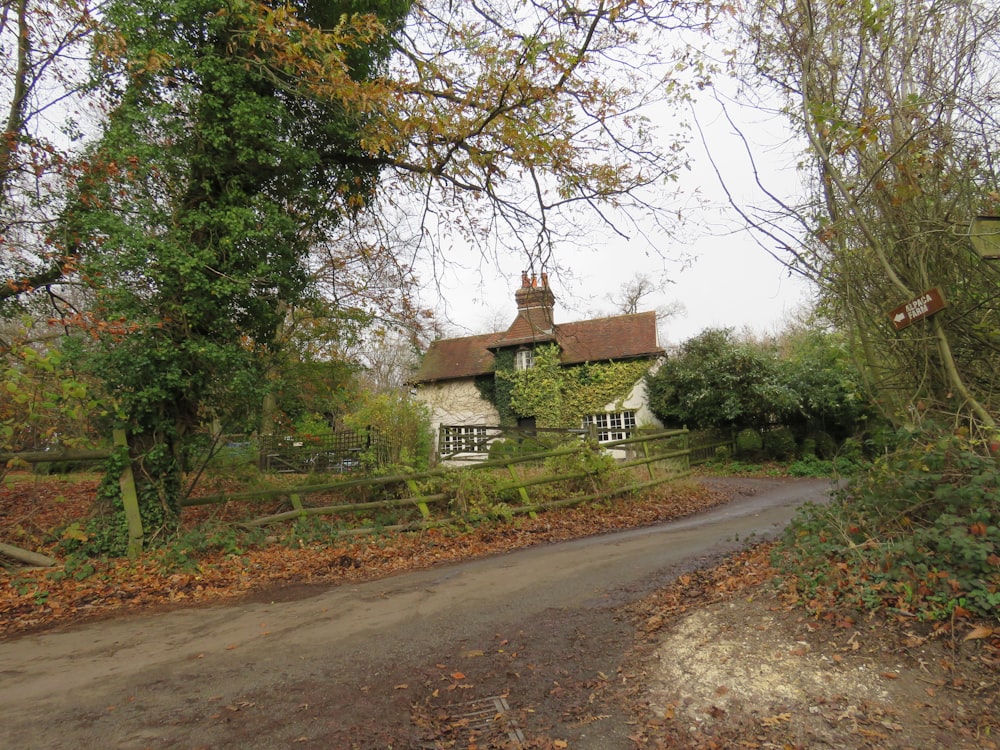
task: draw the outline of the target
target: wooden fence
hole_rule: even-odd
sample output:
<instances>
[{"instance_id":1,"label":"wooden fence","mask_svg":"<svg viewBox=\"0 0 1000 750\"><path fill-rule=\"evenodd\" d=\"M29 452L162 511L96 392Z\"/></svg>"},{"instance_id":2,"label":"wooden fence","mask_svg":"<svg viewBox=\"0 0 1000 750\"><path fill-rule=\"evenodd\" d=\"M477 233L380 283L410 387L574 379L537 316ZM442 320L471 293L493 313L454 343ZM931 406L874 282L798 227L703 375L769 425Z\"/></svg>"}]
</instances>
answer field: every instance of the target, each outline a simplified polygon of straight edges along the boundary
<instances>
[{"instance_id":1,"label":"wooden fence","mask_svg":"<svg viewBox=\"0 0 1000 750\"><path fill-rule=\"evenodd\" d=\"M104 449L82 450L63 448L52 450L15 453L0 453L0 462L6 463L12 460L17 460L30 464L70 461L76 462L87 461L99 461L110 457L117 450L128 450L126 435L123 429L114 429L113 434L114 448ZM141 552L144 541L144 534L132 469L130 463L126 463L119 480L128 532L128 555L133 558Z\"/></svg>"},{"instance_id":2,"label":"wooden fence","mask_svg":"<svg viewBox=\"0 0 1000 750\"><path fill-rule=\"evenodd\" d=\"M525 442L540 443L587 439L597 443L598 431L594 424L585 429L504 427L465 424L461 425L441 425L438 430L438 458L445 462L481 462L489 455L491 446L498 441L509 441L515 444L521 444ZM697 437L697 444L690 447L689 464L694 465L704 463L714 458L719 448L727 448L731 454L735 454L735 433L720 430L687 434ZM628 441L604 442L600 446L621 452L623 448L627 451Z\"/></svg>"},{"instance_id":3,"label":"wooden fence","mask_svg":"<svg viewBox=\"0 0 1000 750\"><path fill-rule=\"evenodd\" d=\"M388 463L392 448L391 439L376 428L369 428L362 434L351 431L340 431L327 434L291 437L265 436L260 439L259 466L262 471L281 473L338 473L345 474L359 471L366 466L381 466Z\"/></svg>"},{"instance_id":4,"label":"wooden fence","mask_svg":"<svg viewBox=\"0 0 1000 750\"><path fill-rule=\"evenodd\" d=\"M362 514L372 510L415 509L419 514L419 520L380 526L361 526L339 530L338 534L357 535L386 531L406 531L453 523L455 507L465 515L474 515L457 490L472 472L495 471L506 472L511 481L490 485L490 490L498 495L517 497L515 504L504 504L510 515L532 514L552 508L569 506L644 490L689 475L692 465L720 445L732 445L729 440L701 445L691 450L689 430L681 429L651 433L599 445L592 441L579 441L548 451L486 460L458 468L441 468L414 474L349 479L335 482L184 498L180 502L181 508L235 502L288 501L289 509L243 522L250 527L318 515ZM619 469L641 468L646 478L641 479L631 472L628 480L591 492L567 491L566 496L555 500L532 498L532 491L543 486L599 478L601 470L581 468L567 472L545 470L546 460L605 451L623 453L628 457L615 463ZM130 465L126 465L120 480L129 536L128 555L136 555L142 550L144 534ZM15 458L31 463L65 460L96 460L106 458L114 451L108 449L97 451L44 451L16 454L0 454L0 461ZM347 494L363 488L378 488L403 496L364 502L342 502L331 505L311 505L305 500L311 495ZM117 429L114 434L115 449L127 449L125 432ZM526 473L521 470L531 464L542 473ZM434 514L431 507L446 509Z\"/></svg>"},{"instance_id":5,"label":"wooden fence","mask_svg":"<svg viewBox=\"0 0 1000 750\"><path fill-rule=\"evenodd\" d=\"M291 508L244 522L248 526L258 526L281 521L319 515L357 514L376 510L417 509L420 519L405 523L345 529L338 533L357 534L425 528L451 523L455 518L446 510L463 504L458 488L469 472L498 471L508 474L511 481L491 486L491 490L498 495L516 495L518 503L505 508L511 514L530 514L550 508L572 505L643 490L690 474L688 430L670 430L598 445L584 441L545 452L509 456L480 462L459 468L440 468L415 474L351 479L330 483L222 494L181 500L184 507L211 504L287 500ZM518 472L526 465L544 466L545 460L607 450L624 449L632 457L617 463L618 468L645 467L646 479L621 482L612 487L588 493L571 493L557 500L539 500L532 498L531 490L541 486L597 478L600 471L581 469L569 472L526 475ZM362 488L380 488L384 491L395 491L403 496L364 502L342 502L331 505L311 505L306 501L310 495L345 494ZM444 506L446 512L434 514L430 509Z\"/></svg>"}]
</instances>

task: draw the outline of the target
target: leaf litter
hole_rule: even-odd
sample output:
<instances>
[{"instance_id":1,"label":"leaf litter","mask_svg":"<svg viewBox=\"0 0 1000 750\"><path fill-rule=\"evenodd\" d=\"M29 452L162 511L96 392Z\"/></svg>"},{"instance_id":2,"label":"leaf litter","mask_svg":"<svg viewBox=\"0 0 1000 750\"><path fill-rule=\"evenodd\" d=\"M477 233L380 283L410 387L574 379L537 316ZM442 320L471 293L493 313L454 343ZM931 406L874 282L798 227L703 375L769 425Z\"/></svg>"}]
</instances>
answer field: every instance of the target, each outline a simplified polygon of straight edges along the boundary
<instances>
[{"instance_id":1,"label":"leaf litter","mask_svg":"<svg viewBox=\"0 0 1000 750\"><path fill-rule=\"evenodd\" d=\"M852 612L810 616L783 592L769 563L769 546L761 544L714 567L681 575L675 583L626 609L636 628L636 644L617 676L601 681L602 695L611 696L633 717L629 738L633 748L977 748L1000 749L998 674L1000 670L1000 630L997 623L973 623L960 618L934 626L907 618L865 617ZM533 545L661 522L726 502L732 492L684 482L640 501L621 500L469 529L435 529L416 534L291 547L273 543L236 554L200 553L186 570L170 569L152 553L135 560L96 561L91 576L53 580L49 571L20 571L0 577L0 636L9 636L62 624L131 611L183 607L268 592L292 585L357 581ZM0 493L0 539L52 555L51 530L84 518L92 502L96 481L39 481L29 476L22 482L8 482ZM414 703L413 718L432 747L510 747L510 722L529 717L512 713L491 732L470 728L430 704ZM448 670L433 697L466 693L459 671ZM577 716L581 725L608 718L594 706L567 706L567 715ZM525 747L564 748L572 743L538 733L528 736ZM189 524L204 516L188 513ZM408 692L410 685L399 683L395 689ZM477 651L462 656L476 661ZM550 693L558 700L559 684Z\"/></svg>"}]
</instances>

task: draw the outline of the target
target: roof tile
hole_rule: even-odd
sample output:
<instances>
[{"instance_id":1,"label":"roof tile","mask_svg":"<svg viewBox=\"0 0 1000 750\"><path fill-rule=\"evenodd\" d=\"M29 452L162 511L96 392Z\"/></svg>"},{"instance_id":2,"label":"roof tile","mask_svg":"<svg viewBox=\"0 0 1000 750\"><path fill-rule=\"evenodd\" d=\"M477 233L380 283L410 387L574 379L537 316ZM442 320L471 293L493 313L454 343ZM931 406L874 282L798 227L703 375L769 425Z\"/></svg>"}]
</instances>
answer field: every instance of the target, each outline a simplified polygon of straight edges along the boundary
<instances>
[{"instance_id":1,"label":"roof tile","mask_svg":"<svg viewBox=\"0 0 1000 750\"><path fill-rule=\"evenodd\" d=\"M610 317L555 325L553 333L533 329L530 320L524 320L521 314L506 332L439 340L431 344L412 382L422 383L469 377L491 373L494 369L494 356L492 350L529 343L542 343L555 340L561 348L561 360L564 365L658 356L664 353L657 341L655 312L645 312L636 314Z\"/></svg>"}]
</instances>

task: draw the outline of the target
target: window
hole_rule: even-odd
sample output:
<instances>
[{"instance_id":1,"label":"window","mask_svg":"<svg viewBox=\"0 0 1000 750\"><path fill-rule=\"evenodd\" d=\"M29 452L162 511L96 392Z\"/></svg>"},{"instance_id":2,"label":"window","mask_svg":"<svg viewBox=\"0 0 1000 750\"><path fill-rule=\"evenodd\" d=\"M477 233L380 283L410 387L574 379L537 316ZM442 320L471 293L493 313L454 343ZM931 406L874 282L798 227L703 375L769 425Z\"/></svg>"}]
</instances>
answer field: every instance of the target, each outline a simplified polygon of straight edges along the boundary
<instances>
[{"instance_id":1,"label":"window","mask_svg":"<svg viewBox=\"0 0 1000 750\"><path fill-rule=\"evenodd\" d=\"M596 427L598 441L602 443L623 440L631 437L636 426L635 411L622 411L596 414L585 416L583 420L583 429L588 429L592 426Z\"/></svg>"},{"instance_id":2,"label":"window","mask_svg":"<svg viewBox=\"0 0 1000 750\"><path fill-rule=\"evenodd\" d=\"M453 455L461 453L487 453L489 449L487 437L487 427L469 426L442 426L441 431L441 437L440 454L445 455Z\"/></svg>"},{"instance_id":3,"label":"window","mask_svg":"<svg viewBox=\"0 0 1000 750\"><path fill-rule=\"evenodd\" d=\"M532 349L520 349L515 354L515 370L526 370L532 368L534 364L534 353Z\"/></svg>"}]
</instances>

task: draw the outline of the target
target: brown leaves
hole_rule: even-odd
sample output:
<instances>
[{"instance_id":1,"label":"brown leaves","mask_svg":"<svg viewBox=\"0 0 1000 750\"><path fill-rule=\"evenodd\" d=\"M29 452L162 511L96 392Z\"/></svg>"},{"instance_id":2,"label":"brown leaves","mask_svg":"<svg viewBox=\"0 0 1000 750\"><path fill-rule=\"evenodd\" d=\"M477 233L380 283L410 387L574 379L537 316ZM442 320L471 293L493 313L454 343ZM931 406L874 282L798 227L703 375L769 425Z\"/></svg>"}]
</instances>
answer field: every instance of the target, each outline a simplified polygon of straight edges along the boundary
<instances>
[{"instance_id":1,"label":"brown leaves","mask_svg":"<svg viewBox=\"0 0 1000 750\"><path fill-rule=\"evenodd\" d=\"M265 546L247 548L240 556L214 551L187 554L185 565L195 570L178 571L164 551L147 552L137 561L118 559L92 561L94 574L77 581L71 574L57 580L41 571L19 573L18 586L0 587L0 636L115 610L161 604L175 606L232 598L253 590L294 581L358 581L450 561L479 557L547 542L577 538L616 529L642 526L687 515L726 501L726 497L697 485L680 483L659 489L641 499L624 499L603 504L560 509L503 524L485 525L460 534L453 530L429 529L417 534L401 534L375 544L370 539L294 548L282 546L275 537ZM67 481L37 479L29 475L14 475L15 481L0 496L0 535L15 541L27 535L39 544L54 527L66 527L84 518L90 510L98 481L91 479ZM743 580L760 579L760 567L742 562L728 569L727 578L706 587L698 575L692 575L683 606L696 602L699 590L736 590ZM235 520L243 508L236 504L220 509L195 508L184 512L185 527L194 527L215 512L218 520Z\"/></svg>"},{"instance_id":2,"label":"brown leaves","mask_svg":"<svg viewBox=\"0 0 1000 750\"><path fill-rule=\"evenodd\" d=\"M991 637L995 633L1000 633L999 631L992 627L984 625L980 625L973 628L962 640L966 641L984 639Z\"/></svg>"}]
</instances>

